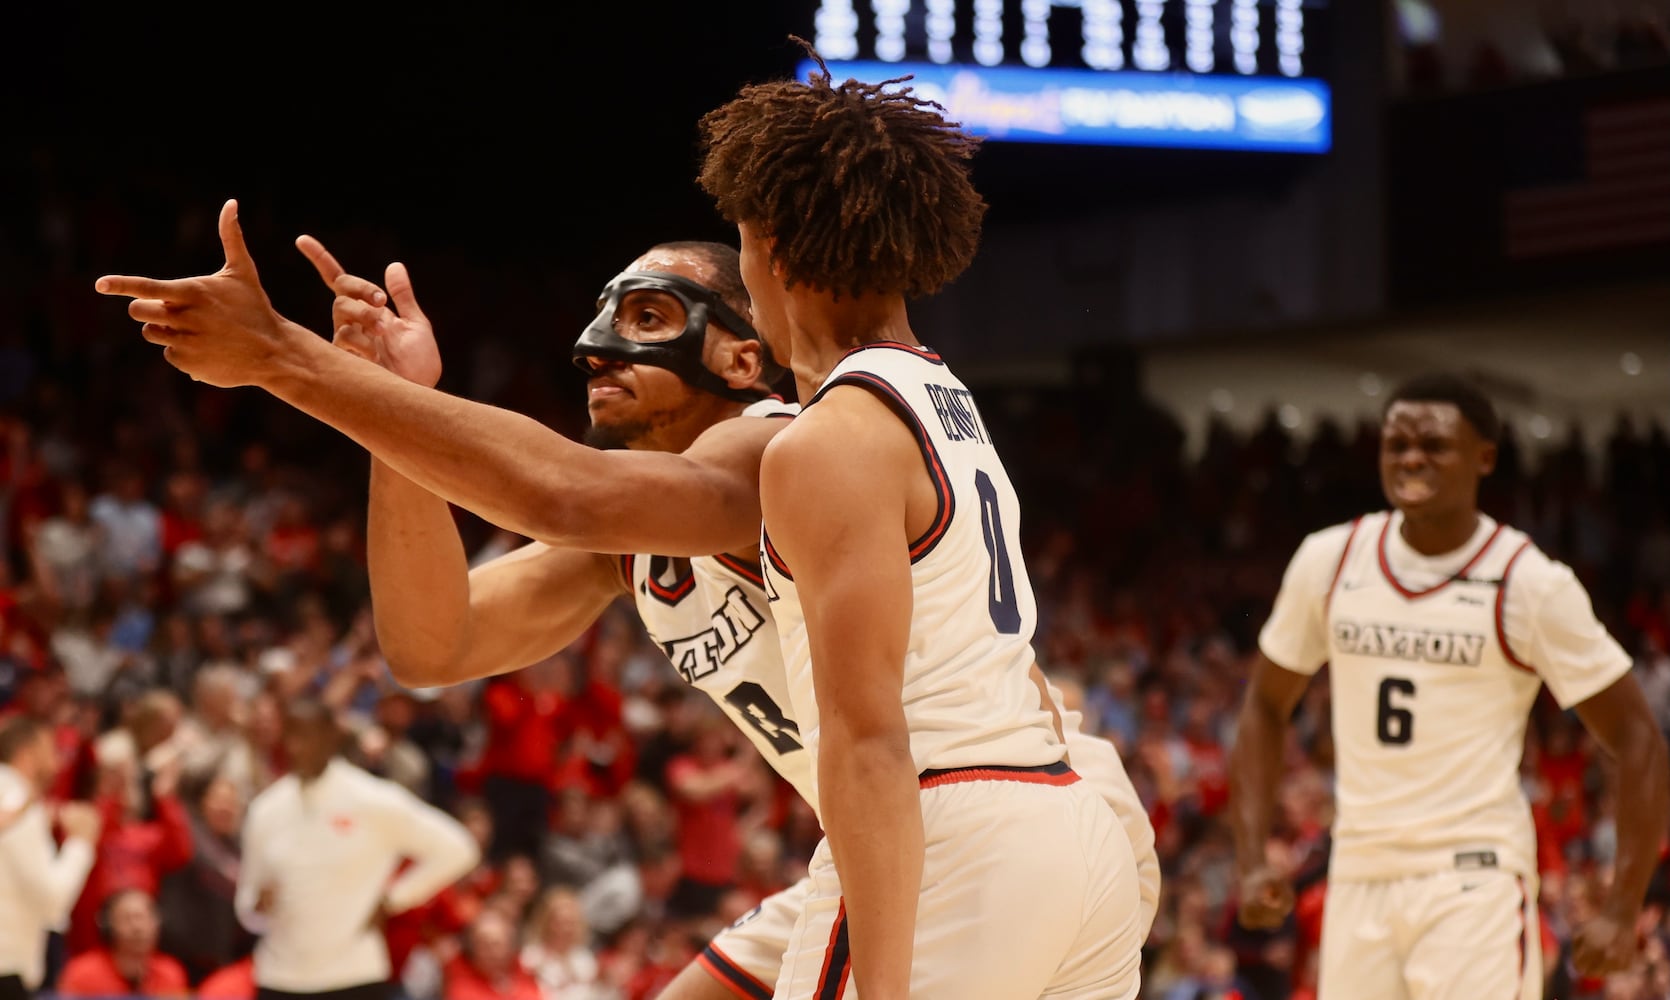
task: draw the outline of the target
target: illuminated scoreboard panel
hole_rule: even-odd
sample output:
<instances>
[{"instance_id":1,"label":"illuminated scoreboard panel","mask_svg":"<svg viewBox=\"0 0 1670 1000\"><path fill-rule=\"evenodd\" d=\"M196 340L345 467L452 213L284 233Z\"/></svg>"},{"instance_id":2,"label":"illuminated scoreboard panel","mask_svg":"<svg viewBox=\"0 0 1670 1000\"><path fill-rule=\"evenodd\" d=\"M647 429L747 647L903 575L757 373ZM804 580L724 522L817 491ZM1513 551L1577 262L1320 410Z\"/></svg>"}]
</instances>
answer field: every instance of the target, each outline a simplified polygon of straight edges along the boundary
<instances>
[{"instance_id":1,"label":"illuminated scoreboard panel","mask_svg":"<svg viewBox=\"0 0 1670 1000\"><path fill-rule=\"evenodd\" d=\"M1317 70L1326 54L1327 5L1322 0L827 0L816 7L809 36L836 76L879 82L909 74L918 93L941 104L971 132L999 141L1208 148L1326 153L1331 137L1331 91Z\"/></svg>"}]
</instances>

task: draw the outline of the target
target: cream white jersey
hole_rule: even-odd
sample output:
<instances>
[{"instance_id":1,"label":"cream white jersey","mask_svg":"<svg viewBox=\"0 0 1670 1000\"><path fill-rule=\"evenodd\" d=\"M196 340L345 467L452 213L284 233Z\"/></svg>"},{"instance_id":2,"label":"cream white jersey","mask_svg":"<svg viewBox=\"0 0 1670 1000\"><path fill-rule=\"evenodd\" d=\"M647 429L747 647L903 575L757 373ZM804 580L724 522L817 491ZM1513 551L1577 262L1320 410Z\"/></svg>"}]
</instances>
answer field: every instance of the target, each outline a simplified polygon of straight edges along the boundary
<instances>
[{"instance_id":1,"label":"cream white jersey","mask_svg":"<svg viewBox=\"0 0 1670 1000\"><path fill-rule=\"evenodd\" d=\"M1630 658L1598 621L1586 592L1569 568L1545 556L1523 533L1482 516L1472 540L1452 553L1430 558L1414 551L1400 536L1401 514L1381 512L1310 535L1294 555L1259 641L1263 653L1278 666L1307 675L1329 664L1336 763L1336 814L1330 878L1346 881L1385 879L1473 865L1536 875L1534 830L1518 776L1528 715L1543 683L1563 709L1599 693L1630 671Z\"/></svg>"},{"instance_id":2,"label":"cream white jersey","mask_svg":"<svg viewBox=\"0 0 1670 1000\"><path fill-rule=\"evenodd\" d=\"M645 629L683 680L711 698L751 741L768 763L811 803L811 766L791 706L776 626L765 594L758 556L721 554L680 560L652 555L621 556L621 567ZM769 399L748 407L742 417L788 418L800 411L798 406Z\"/></svg>"},{"instance_id":3,"label":"cream white jersey","mask_svg":"<svg viewBox=\"0 0 1670 1000\"><path fill-rule=\"evenodd\" d=\"M851 351L832 371L807 407L838 387L861 386L888 402L915 436L938 497L937 513L929 529L909 544L914 604L903 676L903 698L914 762L919 771L987 765L1027 767L1059 763L1065 753L1029 675L1037 609L1018 540L1019 503L970 392L934 352L895 343L875 343ZM805 618L791 568L771 546L769 523L762 532L763 566L782 645L784 664L802 737L816 755L818 720Z\"/></svg>"}]
</instances>

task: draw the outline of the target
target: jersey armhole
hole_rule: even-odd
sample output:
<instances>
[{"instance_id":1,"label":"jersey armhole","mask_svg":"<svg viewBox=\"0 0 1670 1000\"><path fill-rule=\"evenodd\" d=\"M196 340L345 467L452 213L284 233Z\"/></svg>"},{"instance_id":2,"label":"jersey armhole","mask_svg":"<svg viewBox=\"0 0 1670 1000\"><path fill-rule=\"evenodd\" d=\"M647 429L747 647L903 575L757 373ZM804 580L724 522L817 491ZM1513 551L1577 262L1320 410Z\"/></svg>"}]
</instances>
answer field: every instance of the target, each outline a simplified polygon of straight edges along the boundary
<instances>
[{"instance_id":1,"label":"jersey armhole","mask_svg":"<svg viewBox=\"0 0 1670 1000\"><path fill-rule=\"evenodd\" d=\"M900 418L916 439L936 495L936 514L928 529L908 546L912 564L927 556L944 536L955 511L955 498L950 488L949 476L927 430L914 410L900 392L883 378L868 372L850 372L839 376L823 386L807 406L814 404L833 388L843 385L852 385L868 390L888 405Z\"/></svg>"},{"instance_id":2,"label":"jersey armhole","mask_svg":"<svg viewBox=\"0 0 1670 1000\"><path fill-rule=\"evenodd\" d=\"M1324 601L1324 615L1326 616L1331 606L1331 599L1338 585L1350 555L1353 543L1363 520L1363 516L1357 516L1352 522L1340 556L1332 575Z\"/></svg>"},{"instance_id":3,"label":"jersey armhole","mask_svg":"<svg viewBox=\"0 0 1670 1000\"><path fill-rule=\"evenodd\" d=\"M624 554L616 557L612 562L619 576L623 587L623 592L630 597L633 592L633 573L635 556L631 554Z\"/></svg>"},{"instance_id":4,"label":"jersey armhole","mask_svg":"<svg viewBox=\"0 0 1670 1000\"><path fill-rule=\"evenodd\" d=\"M1510 664L1527 673L1536 674L1535 668L1516 655L1509 644L1505 628L1505 615L1507 591L1513 568L1518 561L1532 545L1532 541L1526 538L1505 564L1497 591L1494 609L1494 623L1499 648Z\"/></svg>"}]
</instances>

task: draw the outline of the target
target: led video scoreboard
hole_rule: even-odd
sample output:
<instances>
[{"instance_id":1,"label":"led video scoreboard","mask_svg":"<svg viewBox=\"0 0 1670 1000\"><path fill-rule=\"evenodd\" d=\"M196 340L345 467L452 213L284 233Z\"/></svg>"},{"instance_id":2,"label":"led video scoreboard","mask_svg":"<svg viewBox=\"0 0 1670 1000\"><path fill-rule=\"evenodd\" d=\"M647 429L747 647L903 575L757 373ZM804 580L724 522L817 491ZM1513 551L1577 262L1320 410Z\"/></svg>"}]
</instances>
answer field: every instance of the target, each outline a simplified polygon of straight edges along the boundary
<instances>
[{"instance_id":1,"label":"led video scoreboard","mask_svg":"<svg viewBox=\"0 0 1670 1000\"><path fill-rule=\"evenodd\" d=\"M1320 70L1327 55L1327 0L826 0L816 5L807 34L838 80L850 77L876 82L912 74L909 86L942 106L970 132L995 141L1225 149L1316 154L1330 149L1331 91ZM816 67L810 61L800 64L803 77Z\"/></svg>"}]
</instances>

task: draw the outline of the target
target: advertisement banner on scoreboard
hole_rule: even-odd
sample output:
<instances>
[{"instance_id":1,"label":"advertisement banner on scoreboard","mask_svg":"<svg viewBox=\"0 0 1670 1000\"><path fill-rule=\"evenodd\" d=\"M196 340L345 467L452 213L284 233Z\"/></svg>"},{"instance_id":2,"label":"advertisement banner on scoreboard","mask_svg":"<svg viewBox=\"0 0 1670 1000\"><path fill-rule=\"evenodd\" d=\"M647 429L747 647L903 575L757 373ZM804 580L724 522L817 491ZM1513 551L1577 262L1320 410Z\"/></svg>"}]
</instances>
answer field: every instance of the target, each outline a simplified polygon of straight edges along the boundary
<instances>
[{"instance_id":1,"label":"advertisement banner on scoreboard","mask_svg":"<svg viewBox=\"0 0 1670 1000\"><path fill-rule=\"evenodd\" d=\"M968 132L996 141L1195 148L1307 153L1327 153L1331 139L1330 91L1326 83L1316 79L1229 76L892 62L829 62L835 81L851 78L874 83L911 76L908 84L920 97L941 104ZM803 79L817 69L809 60L798 69Z\"/></svg>"}]
</instances>

